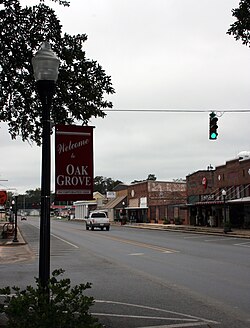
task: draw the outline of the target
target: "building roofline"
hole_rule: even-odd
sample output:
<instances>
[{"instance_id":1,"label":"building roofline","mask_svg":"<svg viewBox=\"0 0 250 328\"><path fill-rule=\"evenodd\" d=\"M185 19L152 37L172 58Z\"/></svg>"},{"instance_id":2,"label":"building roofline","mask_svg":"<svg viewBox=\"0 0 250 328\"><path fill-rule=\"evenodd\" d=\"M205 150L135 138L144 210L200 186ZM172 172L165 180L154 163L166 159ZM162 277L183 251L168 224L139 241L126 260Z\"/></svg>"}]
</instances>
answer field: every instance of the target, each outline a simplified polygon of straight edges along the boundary
<instances>
[{"instance_id":1,"label":"building roofline","mask_svg":"<svg viewBox=\"0 0 250 328\"><path fill-rule=\"evenodd\" d=\"M155 180L144 180L142 181L130 184L129 187L140 184L145 183L151 182L154 183L162 183L177 184L186 184L186 180L180 181L171 181Z\"/></svg>"}]
</instances>

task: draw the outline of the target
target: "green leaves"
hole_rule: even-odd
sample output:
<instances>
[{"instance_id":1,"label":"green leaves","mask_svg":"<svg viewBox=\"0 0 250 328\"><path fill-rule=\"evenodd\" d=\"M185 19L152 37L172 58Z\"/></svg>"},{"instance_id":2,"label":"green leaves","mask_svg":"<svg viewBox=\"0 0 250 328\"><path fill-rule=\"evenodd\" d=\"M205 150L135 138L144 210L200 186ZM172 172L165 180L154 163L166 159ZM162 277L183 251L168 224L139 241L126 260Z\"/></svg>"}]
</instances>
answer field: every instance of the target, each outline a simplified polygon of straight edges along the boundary
<instances>
[{"instance_id":1,"label":"green leaves","mask_svg":"<svg viewBox=\"0 0 250 328\"><path fill-rule=\"evenodd\" d=\"M250 1L248 0L241 0L239 4L239 8L233 9L232 11L232 15L237 19L235 23L231 24L231 26L227 33L227 34L234 35L234 38L237 40L241 39L243 44L245 45L249 45L250 47Z\"/></svg>"},{"instance_id":2,"label":"green leaves","mask_svg":"<svg viewBox=\"0 0 250 328\"><path fill-rule=\"evenodd\" d=\"M47 296L42 291L38 280L36 277L36 287L28 286L23 291L18 287L13 287L12 290L16 293L11 295L11 291L10 287L0 289L0 293L6 295L5 304L0 307L0 312L7 314L9 328L21 328L25 327L34 328L73 328L77 327L81 328L99 328L102 326L89 313L89 309L94 303L93 298L84 295L85 290L91 288L91 284L89 283L77 285L71 288L70 283L70 279L67 278L59 280L58 277L64 273L64 270L60 269L54 271L49 281L48 289L50 294L50 301L48 302Z\"/></svg>"},{"instance_id":3,"label":"green leaves","mask_svg":"<svg viewBox=\"0 0 250 328\"><path fill-rule=\"evenodd\" d=\"M1 58L0 67L0 121L8 123L10 136L15 139L19 134L25 140L33 141L39 145L41 141L41 104L36 91L31 62L32 58L44 40L50 42L53 50L60 59L59 75L51 112L51 118L54 123L65 124L71 124L76 120L86 125L91 117L105 117L103 109L112 107L111 101L105 100L103 96L114 93L110 77L106 76L105 72L97 62L86 58L83 46L88 37L84 34L70 35L66 33L62 35L62 26L54 11L42 2L37 6L21 8L19 0L1 0L4 6L0 13L0 54ZM60 4L67 5L68 1L55 0Z\"/></svg>"},{"instance_id":4,"label":"green leaves","mask_svg":"<svg viewBox=\"0 0 250 328\"><path fill-rule=\"evenodd\" d=\"M70 6L70 2L65 0L50 0L56 3L59 3L59 5L68 6ZM40 0L40 2L44 2L44 0Z\"/></svg>"}]
</instances>

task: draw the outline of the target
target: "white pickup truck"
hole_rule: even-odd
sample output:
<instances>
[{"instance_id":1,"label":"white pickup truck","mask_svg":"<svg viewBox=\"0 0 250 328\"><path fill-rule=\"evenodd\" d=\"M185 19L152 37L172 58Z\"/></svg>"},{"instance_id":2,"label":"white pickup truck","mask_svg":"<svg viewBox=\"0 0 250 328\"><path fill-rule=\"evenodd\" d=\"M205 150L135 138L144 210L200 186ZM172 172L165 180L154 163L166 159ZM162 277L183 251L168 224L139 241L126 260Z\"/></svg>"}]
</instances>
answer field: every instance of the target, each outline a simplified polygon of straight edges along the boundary
<instances>
[{"instance_id":1,"label":"white pickup truck","mask_svg":"<svg viewBox=\"0 0 250 328\"><path fill-rule=\"evenodd\" d=\"M85 218L86 226L86 230L90 230L88 229L94 230L94 228L99 228L102 230L105 228L108 232L110 229L110 223L108 218L105 212L99 211L94 211L89 214L89 215L90 216Z\"/></svg>"}]
</instances>

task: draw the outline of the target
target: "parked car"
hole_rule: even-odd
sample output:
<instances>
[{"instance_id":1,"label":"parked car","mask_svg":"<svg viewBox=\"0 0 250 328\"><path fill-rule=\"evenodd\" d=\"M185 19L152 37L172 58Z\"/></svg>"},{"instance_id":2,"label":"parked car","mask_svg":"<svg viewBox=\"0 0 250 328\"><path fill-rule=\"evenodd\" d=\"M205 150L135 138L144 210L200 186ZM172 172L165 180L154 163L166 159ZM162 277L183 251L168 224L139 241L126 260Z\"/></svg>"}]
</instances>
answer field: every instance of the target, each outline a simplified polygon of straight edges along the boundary
<instances>
[{"instance_id":1,"label":"parked car","mask_svg":"<svg viewBox=\"0 0 250 328\"><path fill-rule=\"evenodd\" d=\"M99 211L94 211L96 212L91 212L89 215L89 217L85 217L86 226L86 230L87 230L91 229L92 231L96 228L100 228L102 230L105 228L108 232L110 229L110 224L109 219L106 214L105 212Z\"/></svg>"}]
</instances>

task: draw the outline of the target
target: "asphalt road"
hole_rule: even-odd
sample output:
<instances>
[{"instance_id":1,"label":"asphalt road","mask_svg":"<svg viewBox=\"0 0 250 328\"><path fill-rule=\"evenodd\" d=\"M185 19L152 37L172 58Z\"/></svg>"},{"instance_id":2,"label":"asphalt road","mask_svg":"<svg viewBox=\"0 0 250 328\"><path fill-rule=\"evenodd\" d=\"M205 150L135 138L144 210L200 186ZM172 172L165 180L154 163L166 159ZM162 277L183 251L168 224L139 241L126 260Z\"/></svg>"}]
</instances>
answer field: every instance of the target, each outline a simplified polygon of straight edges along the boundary
<instances>
[{"instance_id":1,"label":"asphalt road","mask_svg":"<svg viewBox=\"0 0 250 328\"><path fill-rule=\"evenodd\" d=\"M86 231L84 223L65 221L52 221L51 250L51 269L62 268L66 270L65 275L70 278L73 284L90 281L93 285L88 294L94 296L96 303L92 311L107 328L168 327L228 327L233 328L250 327L250 240L217 236L201 235L173 232L132 229L125 226L112 227L110 231ZM13 285L18 281L20 286L25 286L33 281L38 271L39 219L30 219L26 222L19 223L24 236L29 243L30 258L20 262L8 264L0 264L0 277L1 285Z\"/></svg>"}]
</instances>

